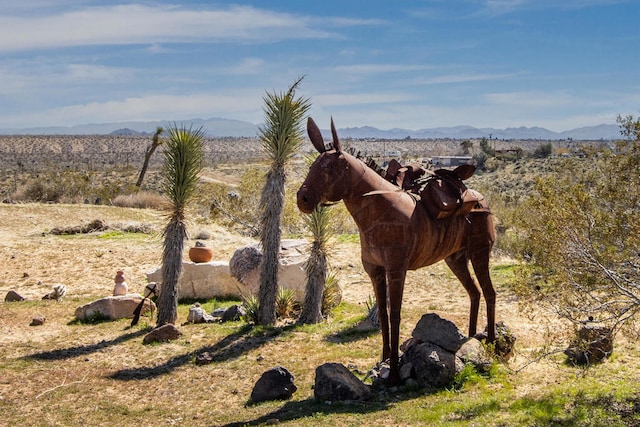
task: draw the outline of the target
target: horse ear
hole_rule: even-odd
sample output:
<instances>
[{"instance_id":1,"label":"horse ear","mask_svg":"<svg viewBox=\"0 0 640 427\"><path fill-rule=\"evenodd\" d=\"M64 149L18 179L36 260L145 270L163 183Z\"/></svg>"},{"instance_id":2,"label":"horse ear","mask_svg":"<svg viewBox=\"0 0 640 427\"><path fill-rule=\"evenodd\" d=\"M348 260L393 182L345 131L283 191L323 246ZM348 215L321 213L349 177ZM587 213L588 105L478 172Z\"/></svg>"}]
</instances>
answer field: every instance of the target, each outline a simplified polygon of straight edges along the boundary
<instances>
[{"instance_id":1,"label":"horse ear","mask_svg":"<svg viewBox=\"0 0 640 427\"><path fill-rule=\"evenodd\" d=\"M476 167L472 165L460 165L453 171L461 180L465 180L471 177L475 171Z\"/></svg>"},{"instance_id":2,"label":"horse ear","mask_svg":"<svg viewBox=\"0 0 640 427\"><path fill-rule=\"evenodd\" d=\"M309 117L307 123L307 129L308 135L313 145L319 153L325 153L326 149L322 135L320 129L311 117Z\"/></svg>"},{"instance_id":3,"label":"horse ear","mask_svg":"<svg viewBox=\"0 0 640 427\"><path fill-rule=\"evenodd\" d=\"M342 152L342 150L340 142L337 133L332 116L331 118L331 130L333 139L333 143L334 149L338 152Z\"/></svg>"}]
</instances>

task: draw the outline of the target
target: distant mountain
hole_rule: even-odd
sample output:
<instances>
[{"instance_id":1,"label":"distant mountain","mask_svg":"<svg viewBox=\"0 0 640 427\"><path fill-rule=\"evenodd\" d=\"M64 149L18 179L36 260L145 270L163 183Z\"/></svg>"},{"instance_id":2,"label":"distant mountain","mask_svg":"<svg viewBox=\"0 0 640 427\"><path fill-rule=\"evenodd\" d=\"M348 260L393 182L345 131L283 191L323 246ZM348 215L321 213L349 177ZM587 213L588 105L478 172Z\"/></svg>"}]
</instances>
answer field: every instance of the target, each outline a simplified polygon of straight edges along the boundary
<instances>
[{"instance_id":1,"label":"distant mountain","mask_svg":"<svg viewBox=\"0 0 640 427\"><path fill-rule=\"evenodd\" d=\"M139 134L144 135L153 134L158 126L166 128L175 124L179 126L191 127L195 129L202 127L210 137L256 137L258 130L258 125L243 121L217 118L204 119L194 119L179 121L153 121L145 122L141 121L119 122L96 124L87 124L68 127L44 127L20 129L0 129L0 134L23 135L102 135L108 134L127 135Z\"/></svg>"},{"instance_id":2,"label":"distant mountain","mask_svg":"<svg viewBox=\"0 0 640 427\"><path fill-rule=\"evenodd\" d=\"M477 128L469 126L443 127L414 130L396 128L387 130L382 130L368 126L339 129L338 132L341 137L359 139L369 138L384 139L423 139L428 138L441 139L445 138L456 139L489 138L510 140L508 139L523 140L531 139L544 140L563 140L571 138L575 140L613 140L621 138L618 125L603 125L584 127L557 133L541 127L524 127L500 129L490 128ZM325 137L331 139L330 131L322 130Z\"/></svg>"},{"instance_id":3,"label":"distant mountain","mask_svg":"<svg viewBox=\"0 0 640 427\"><path fill-rule=\"evenodd\" d=\"M369 138L398 140L407 138L416 139L434 138L467 139L487 137L492 139L519 140L565 140L570 138L576 140L613 140L621 138L618 125L601 124L596 126L583 127L561 132L556 132L540 127L522 127L501 129L491 128L477 128L469 126L440 127L415 130L396 128L384 130L369 126L343 128L338 130L339 135L344 138L364 139ZM175 122L166 121L136 122L132 121L97 124L89 124L66 127L48 127L21 129L0 129L0 134L26 135L30 134L43 135L82 135L103 134L126 135L146 135L153 134L158 126L166 128ZM255 137L258 133L259 125L243 121L218 118L204 119L193 119L176 122L178 126L197 128L202 127L210 137ZM323 130L326 139L331 139L330 130Z\"/></svg>"}]
</instances>

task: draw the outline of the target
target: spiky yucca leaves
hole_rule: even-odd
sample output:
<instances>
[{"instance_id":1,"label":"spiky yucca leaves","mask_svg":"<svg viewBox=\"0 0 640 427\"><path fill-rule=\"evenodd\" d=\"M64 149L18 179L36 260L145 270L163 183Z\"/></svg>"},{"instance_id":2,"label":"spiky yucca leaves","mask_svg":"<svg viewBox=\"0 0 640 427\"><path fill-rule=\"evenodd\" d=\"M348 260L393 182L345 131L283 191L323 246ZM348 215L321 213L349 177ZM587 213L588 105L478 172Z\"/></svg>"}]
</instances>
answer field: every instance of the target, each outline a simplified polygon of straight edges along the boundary
<instances>
[{"instance_id":1,"label":"spiky yucca leaves","mask_svg":"<svg viewBox=\"0 0 640 427\"><path fill-rule=\"evenodd\" d=\"M171 205L168 217L168 223L163 233L162 275L163 279L158 298L158 308L157 327L166 324L175 324L177 317L177 287L178 279L182 271L182 264L184 241L188 237L185 219L185 212L187 204L197 188L198 178L201 169L203 154L204 131L201 127L195 130L175 126L168 129L169 136L164 153L164 162L162 171L163 181L162 189L169 200Z\"/></svg>"},{"instance_id":2,"label":"spiky yucca leaves","mask_svg":"<svg viewBox=\"0 0 640 427\"><path fill-rule=\"evenodd\" d=\"M285 165L294 155L303 141L302 123L310 107L310 102L307 98L295 97L295 92L303 78L299 78L294 82L286 93L268 93L264 98L265 125L260 130L260 139L263 147L271 159L271 167L267 174L265 184L262 190L260 203L261 209L261 226L260 235L263 252L263 258L261 266L259 297L260 302L259 317L261 325L270 325L275 323L276 317L276 307L278 259L281 240L281 222L284 205L285 181L286 183Z\"/></svg>"},{"instance_id":3,"label":"spiky yucca leaves","mask_svg":"<svg viewBox=\"0 0 640 427\"><path fill-rule=\"evenodd\" d=\"M299 323L310 324L322 322L322 310L323 294L327 277L327 253L326 255L327 244L330 234L330 222L329 207L318 205L314 211L310 214L305 216L305 222L313 238L312 246L309 257L305 266L305 270L307 278L307 282L305 290L305 299L302 311L299 319Z\"/></svg>"}]
</instances>

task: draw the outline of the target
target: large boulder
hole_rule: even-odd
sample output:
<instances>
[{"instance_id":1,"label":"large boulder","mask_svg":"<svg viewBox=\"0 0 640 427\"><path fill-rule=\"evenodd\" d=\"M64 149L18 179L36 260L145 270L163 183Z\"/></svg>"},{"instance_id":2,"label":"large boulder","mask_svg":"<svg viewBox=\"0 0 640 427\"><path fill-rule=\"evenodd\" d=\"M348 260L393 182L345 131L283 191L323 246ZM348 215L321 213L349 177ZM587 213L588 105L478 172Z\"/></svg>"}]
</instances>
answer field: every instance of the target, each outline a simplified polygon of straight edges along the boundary
<instances>
[{"instance_id":1,"label":"large boulder","mask_svg":"<svg viewBox=\"0 0 640 427\"><path fill-rule=\"evenodd\" d=\"M303 302L306 284L305 265L309 256L310 244L305 240L291 240L283 239L281 243L281 247L279 255L278 286L294 290L296 300ZM254 295L258 294L260 282L260 267L262 260L262 252L258 244L243 247L236 250L229 263L230 274L245 286Z\"/></svg>"},{"instance_id":2,"label":"large boulder","mask_svg":"<svg viewBox=\"0 0 640 427\"><path fill-rule=\"evenodd\" d=\"M75 312L75 317L79 320L89 320L97 318L111 320L115 320L123 318L133 318L134 311L142 301L143 297L137 294L128 294L119 296L110 296L96 300L77 308ZM146 299L142 308L141 315L151 311L155 311L155 304L150 300Z\"/></svg>"},{"instance_id":3,"label":"large boulder","mask_svg":"<svg viewBox=\"0 0 640 427\"><path fill-rule=\"evenodd\" d=\"M315 376L314 396L317 401L359 401L368 400L371 396L371 392L370 387L365 384L343 365L338 363L326 363L316 368Z\"/></svg>"},{"instance_id":4,"label":"large boulder","mask_svg":"<svg viewBox=\"0 0 640 427\"><path fill-rule=\"evenodd\" d=\"M258 403L266 401L290 399L297 389L294 383L294 377L288 370L280 366L271 369L263 373L254 386L250 398L252 403Z\"/></svg>"},{"instance_id":5,"label":"large boulder","mask_svg":"<svg viewBox=\"0 0 640 427\"><path fill-rule=\"evenodd\" d=\"M246 286L231 275L228 262L224 261L213 261L204 263L183 262L181 275L178 281L178 296L179 300L188 299L208 299L231 296L240 298L247 295L251 292ZM147 272L147 280L150 282L157 282L160 288L162 285L162 272L160 267L156 270Z\"/></svg>"}]
</instances>

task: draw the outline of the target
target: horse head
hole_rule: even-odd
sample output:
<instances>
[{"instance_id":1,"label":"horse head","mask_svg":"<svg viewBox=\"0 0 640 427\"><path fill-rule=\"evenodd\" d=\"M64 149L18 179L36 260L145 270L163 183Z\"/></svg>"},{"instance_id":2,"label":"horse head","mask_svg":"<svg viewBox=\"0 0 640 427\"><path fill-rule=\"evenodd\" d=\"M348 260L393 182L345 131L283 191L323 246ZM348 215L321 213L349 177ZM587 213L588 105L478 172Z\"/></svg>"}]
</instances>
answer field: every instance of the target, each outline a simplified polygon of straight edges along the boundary
<instances>
[{"instance_id":1,"label":"horse head","mask_svg":"<svg viewBox=\"0 0 640 427\"><path fill-rule=\"evenodd\" d=\"M328 148L325 144L320 130L312 118L308 118L307 131L313 145L320 154L310 167L307 177L297 193L297 203L300 210L305 213L311 213L320 204L336 202L343 198L348 187L342 183L344 177L350 166L348 160L342 152L342 148L332 118L331 127L333 142Z\"/></svg>"}]
</instances>

